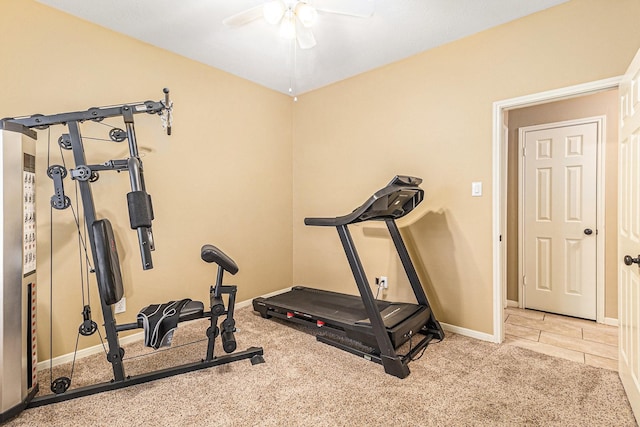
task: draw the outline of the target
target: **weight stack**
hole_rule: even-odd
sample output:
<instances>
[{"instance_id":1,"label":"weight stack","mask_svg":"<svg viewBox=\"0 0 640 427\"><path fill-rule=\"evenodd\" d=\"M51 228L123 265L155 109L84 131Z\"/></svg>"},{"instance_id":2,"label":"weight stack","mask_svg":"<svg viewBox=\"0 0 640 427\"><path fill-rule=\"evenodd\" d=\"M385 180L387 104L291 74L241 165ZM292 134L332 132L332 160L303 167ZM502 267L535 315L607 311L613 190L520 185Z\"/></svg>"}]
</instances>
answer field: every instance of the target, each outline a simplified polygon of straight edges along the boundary
<instances>
[{"instance_id":1,"label":"weight stack","mask_svg":"<svg viewBox=\"0 0 640 427\"><path fill-rule=\"evenodd\" d=\"M35 143L37 135L34 131L13 122L0 120L0 190L3 196L0 207L0 235L3 246L0 257L0 423L12 418L25 408L37 392L36 301L36 222L35 199Z\"/></svg>"}]
</instances>

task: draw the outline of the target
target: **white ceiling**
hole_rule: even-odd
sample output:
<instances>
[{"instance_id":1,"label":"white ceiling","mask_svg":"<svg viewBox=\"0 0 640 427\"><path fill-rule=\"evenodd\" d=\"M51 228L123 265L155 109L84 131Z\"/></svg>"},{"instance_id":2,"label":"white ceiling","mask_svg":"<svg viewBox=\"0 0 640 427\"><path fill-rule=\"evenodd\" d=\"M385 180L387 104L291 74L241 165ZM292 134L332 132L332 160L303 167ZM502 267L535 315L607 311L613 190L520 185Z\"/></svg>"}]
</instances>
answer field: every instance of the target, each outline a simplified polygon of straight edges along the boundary
<instances>
[{"instance_id":1,"label":"white ceiling","mask_svg":"<svg viewBox=\"0 0 640 427\"><path fill-rule=\"evenodd\" d=\"M294 49L295 43L279 38L277 28L259 19L238 28L231 28L221 24L224 18L265 2L264 0L39 0L39 2L113 30L241 77L283 93L301 94L475 33L568 1L567 0L371 0L375 5L375 12L371 18L361 18L320 12L312 29L318 44L309 50Z\"/></svg>"}]
</instances>

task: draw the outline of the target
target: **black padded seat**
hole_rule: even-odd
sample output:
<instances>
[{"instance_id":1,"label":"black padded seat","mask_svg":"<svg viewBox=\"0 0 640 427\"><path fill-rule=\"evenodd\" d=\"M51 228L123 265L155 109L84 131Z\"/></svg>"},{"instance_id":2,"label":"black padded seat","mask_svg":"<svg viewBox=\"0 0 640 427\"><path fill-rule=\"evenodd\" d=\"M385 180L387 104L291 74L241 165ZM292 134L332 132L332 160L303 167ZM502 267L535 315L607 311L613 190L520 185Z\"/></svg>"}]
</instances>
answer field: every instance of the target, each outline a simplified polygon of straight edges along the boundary
<instances>
[{"instance_id":1,"label":"black padded seat","mask_svg":"<svg viewBox=\"0 0 640 427\"><path fill-rule=\"evenodd\" d=\"M204 317L204 304L199 301L189 301L182 309L179 315L178 322L182 322L192 320L199 319ZM138 318L137 320L138 328L143 328L143 324L142 320ZM139 311L142 312L149 307L147 305Z\"/></svg>"},{"instance_id":2,"label":"black padded seat","mask_svg":"<svg viewBox=\"0 0 640 427\"><path fill-rule=\"evenodd\" d=\"M186 322L190 320L201 319L204 317L204 304L199 301L190 301L184 305L180 311L180 315L178 317L178 322ZM142 329L144 326L142 319L138 317L137 322L138 328ZM149 306L147 305L140 310L140 314L141 313L146 310Z\"/></svg>"},{"instance_id":3,"label":"black padded seat","mask_svg":"<svg viewBox=\"0 0 640 427\"><path fill-rule=\"evenodd\" d=\"M179 318L180 322L202 318L204 314L204 304L199 301L189 301L183 308L180 313Z\"/></svg>"}]
</instances>

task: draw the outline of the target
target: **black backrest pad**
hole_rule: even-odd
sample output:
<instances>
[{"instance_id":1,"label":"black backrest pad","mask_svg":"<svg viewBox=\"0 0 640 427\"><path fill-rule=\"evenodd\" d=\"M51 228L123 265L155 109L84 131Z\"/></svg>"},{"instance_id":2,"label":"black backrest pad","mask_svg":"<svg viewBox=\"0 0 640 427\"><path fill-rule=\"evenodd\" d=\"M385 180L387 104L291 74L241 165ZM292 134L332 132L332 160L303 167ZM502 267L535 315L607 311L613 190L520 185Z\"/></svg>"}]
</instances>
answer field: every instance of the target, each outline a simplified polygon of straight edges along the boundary
<instances>
[{"instance_id":1,"label":"black backrest pad","mask_svg":"<svg viewBox=\"0 0 640 427\"><path fill-rule=\"evenodd\" d=\"M96 220L92 225L92 231L96 248L96 271L99 291L102 299L108 305L114 304L120 300L124 294L121 271L112 227L108 219Z\"/></svg>"},{"instance_id":2,"label":"black backrest pad","mask_svg":"<svg viewBox=\"0 0 640 427\"><path fill-rule=\"evenodd\" d=\"M204 244L201 249L201 256L202 260L208 263L216 263L231 274L234 275L238 272L238 267L236 263L227 255L224 252L213 245L209 244Z\"/></svg>"}]
</instances>

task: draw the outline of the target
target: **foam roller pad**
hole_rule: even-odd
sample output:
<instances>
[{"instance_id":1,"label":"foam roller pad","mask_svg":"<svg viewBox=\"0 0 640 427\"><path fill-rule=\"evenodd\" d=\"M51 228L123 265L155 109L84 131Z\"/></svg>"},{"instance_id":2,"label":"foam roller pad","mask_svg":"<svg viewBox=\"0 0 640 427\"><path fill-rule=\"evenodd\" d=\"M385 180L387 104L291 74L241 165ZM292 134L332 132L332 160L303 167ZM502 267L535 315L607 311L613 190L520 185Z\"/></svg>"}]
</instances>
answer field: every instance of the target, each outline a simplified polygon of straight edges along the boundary
<instances>
[{"instance_id":1,"label":"foam roller pad","mask_svg":"<svg viewBox=\"0 0 640 427\"><path fill-rule=\"evenodd\" d=\"M143 191L134 191L127 194L127 201L129 210L130 224L131 228L134 229L144 227L150 228L152 226L153 212L150 195Z\"/></svg>"}]
</instances>

